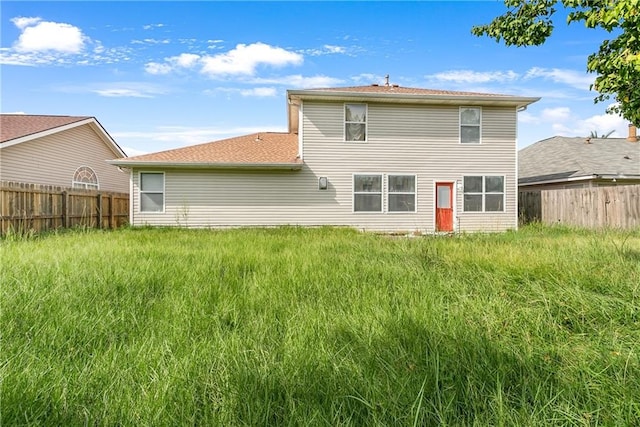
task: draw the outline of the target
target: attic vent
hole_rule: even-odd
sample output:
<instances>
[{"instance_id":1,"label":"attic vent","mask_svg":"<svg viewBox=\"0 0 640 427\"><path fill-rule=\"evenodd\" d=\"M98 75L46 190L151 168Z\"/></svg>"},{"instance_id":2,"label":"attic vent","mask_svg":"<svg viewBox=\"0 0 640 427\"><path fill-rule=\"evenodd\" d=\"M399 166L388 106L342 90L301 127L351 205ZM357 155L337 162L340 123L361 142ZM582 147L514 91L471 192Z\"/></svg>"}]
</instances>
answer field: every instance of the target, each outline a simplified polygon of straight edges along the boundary
<instances>
[{"instance_id":1,"label":"attic vent","mask_svg":"<svg viewBox=\"0 0 640 427\"><path fill-rule=\"evenodd\" d=\"M370 85L373 87L377 87L380 85L376 83L374 83Z\"/></svg>"},{"instance_id":2,"label":"attic vent","mask_svg":"<svg viewBox=\"0 0 640 427\"><path fill-rule=\"evenodd\" d=\"M392 87L397 88L400 86L397 84L393 84Z\"/></svg>"}]
</instances>

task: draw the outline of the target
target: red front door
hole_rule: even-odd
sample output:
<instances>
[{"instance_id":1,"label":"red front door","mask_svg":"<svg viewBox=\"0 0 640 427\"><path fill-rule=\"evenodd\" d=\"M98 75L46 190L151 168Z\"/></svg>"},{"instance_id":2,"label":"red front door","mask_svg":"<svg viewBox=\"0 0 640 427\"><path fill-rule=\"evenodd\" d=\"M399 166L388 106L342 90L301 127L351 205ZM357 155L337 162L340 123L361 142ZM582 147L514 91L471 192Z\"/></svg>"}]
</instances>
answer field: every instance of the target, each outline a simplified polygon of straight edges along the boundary
<instances>
[{"instance_id":1,"label":"red front door","mask_svg":"<svg viewBox=\"0 0 640 427\"><path fill-rule=\"evenodd\" d=\"M453 232L453 183L447 182L443 183L439 181L436 185L436 231Z\"/></svg>"}]
</instances>

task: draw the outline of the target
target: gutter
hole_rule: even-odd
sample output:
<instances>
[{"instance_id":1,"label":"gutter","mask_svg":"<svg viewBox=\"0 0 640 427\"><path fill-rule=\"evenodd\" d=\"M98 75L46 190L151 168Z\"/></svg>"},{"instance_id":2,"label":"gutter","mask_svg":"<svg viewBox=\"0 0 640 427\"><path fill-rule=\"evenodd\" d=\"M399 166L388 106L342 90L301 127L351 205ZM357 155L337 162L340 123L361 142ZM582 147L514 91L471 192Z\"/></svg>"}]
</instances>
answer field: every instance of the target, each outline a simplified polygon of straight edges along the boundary
<instances>
[{"instance_id":1,"label":"gutter","mask_svg":"<svg viewBox=\"0 0 640 427\"><path fill-rule=\"evenodd\" d=\"M528 182L524 183L518 182L518 186L528 186L548 184L568 182L579 181L589 180L593 179L597 179L600 175L592 174L593 175L580 176L576 177L572 177L564 179L553 179L549 180L537 181Z\"/></svg>"},{"instance_id":2,"label":"gutter","mask_svg":"<svg viewBox=\"0 0 640 427\"><path fill-rule=\"evenodd\" d=\"M289 101L298 99L307 100L362 100L386 102L394 101L401 102L409 102L425 104L449 104L472 105L485 105L490 104L515 106L519 108L525 107L530 104L538 101L542 98L536 97L519 97L506 95L502 96L498 95L493 96L473 95L438 95L434 94L416 95L397 93L378 93L356 92L319 91L297 90L288 90L287 95Z\"/></svg>"},{"instance_id":3,"label":"gutter","mask_svg":"<svg viewBox=\"0 0 640 427\"><path fill-rule=\"evenodd\" d=\"M262 170L301 170L303 166L303 162L297 163L225 163L203 162L173 162L151 161L137 161L115 160L108 160L107 163L116 166L128 168L151 168L174 169L239 169Z\"/></svg>"},{"instance_id":4,"label":"gutter","mask_svg":"<svg viewBox=\"0 0 640 427\"><path fill-rule=\"evenodd\" d=\"M558 179L539 181L528 182L522 183L518 182L518 186L528 186L549 184L580 181L595 179L600 179L611 180L615 179L636 180L640 180L640 175L618 174L591 174L593 175L588 175L568 178L564 179Z\"/></svg>"}]
</instances>

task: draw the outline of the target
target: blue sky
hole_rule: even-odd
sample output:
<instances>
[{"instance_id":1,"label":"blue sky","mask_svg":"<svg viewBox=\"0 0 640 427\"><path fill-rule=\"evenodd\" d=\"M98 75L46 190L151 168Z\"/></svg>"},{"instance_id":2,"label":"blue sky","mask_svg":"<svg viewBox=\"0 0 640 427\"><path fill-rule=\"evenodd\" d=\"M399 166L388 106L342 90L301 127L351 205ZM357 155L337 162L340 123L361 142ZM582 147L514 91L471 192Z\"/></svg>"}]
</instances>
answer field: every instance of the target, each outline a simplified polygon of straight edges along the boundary
<instances>
[{"instance_id":1,"label":"blue sky","mask_svg":"<svg viewBox=\"0 0 640 427\"><path fill-rule=\"evenodd\" d=\"M1 1L1 109L3 113L94 115L130 156L260 131L285 131L287 123L285 95L286 89L364 85L384 82L384 75L389 73L391 82L402 86L536 96L543 98L519 115L519 148L555 135L587 136L590 131L626 136L627 123L622 118L605 114L607 103L593 104L595 93L588 90L595 76L585 73L587 55L595 51L607 33L587 29L580 23L567 26L564 12L558 13L558 24L552 38L542 47L510 48L489 39L471 35L471 26L486 23L506 10L502 1L448 2L22 2Z\"/></svg>"}]
</instances>

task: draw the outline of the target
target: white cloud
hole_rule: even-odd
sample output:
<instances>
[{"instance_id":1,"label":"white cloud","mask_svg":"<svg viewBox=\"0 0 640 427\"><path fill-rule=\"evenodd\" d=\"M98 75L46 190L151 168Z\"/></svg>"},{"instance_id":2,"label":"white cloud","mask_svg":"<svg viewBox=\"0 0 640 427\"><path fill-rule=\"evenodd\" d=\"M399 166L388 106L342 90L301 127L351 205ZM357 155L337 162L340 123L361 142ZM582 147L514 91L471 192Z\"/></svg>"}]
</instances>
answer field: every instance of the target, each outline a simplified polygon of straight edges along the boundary
<instances>
[{"instance_id":1,"label":"white cloud","mask_svg":"<svg viewBox=\"0 0 640 427\"><path fill-rule=\"evenodd\" d=\"M541 116L541 120L549 122L566 121L571 117L571 113L570 108L566 107L558 107L556 108L547 108L542 111Z\"/></svg>"},{"instance_id":2,"label":"white cloud","mask_svg":"<svg viewBox=\"0 0 640 427\"><path fill-rule=\"evenodd\" d=\"M19 17L11 20L22 32L14 45L14 49L18 52L31 52L54 51L75 54L81 52L87 38L78 27L66 23L62 23L43 21L39 18L33 18Z\"/></svg>"},{"instance_id":3,"label":"white cloud","mask_svg":"<svg viewBox=\"0 0 640 427\"><path fill-rule=\"evenodd\" d=\"M300 75L290 75L286 76L273 78L255 78L248 81L249 83L258 84L272 84L283 85L292 88L311 88L332 87L343 83L343 80L322 75L307 77Z\"/></svg>"},{"instance_id":4,"label":"white cloud","mask_svg":"<svg viewBox=\"0 0 640 427\"><path fill-rule=\"evenodd\" d=\"M519 113L518 117L520 122L533 124L543 126L549 126L552 131L555 135L568 136L588 136L592 132L596 132L600 135L614 131L610 137L625 137L628 127L628 122L620 116L605 113L591 116L592 117L582 118L568 107L544 108L540 114L536 116L527 111Z\"/></svg>"},{"instance_id":5,"label":"white cloud","mask_svg":"<svg viewBox=\"0 0 640 427\"><path fill-rule=\"evenodd\" d=\"M165 24L159 23L157 24L151 24L145 25L144 24L143 29L148 30L156 28L160 28L165 26Z\"/></svg>"},{"instance_id":6,"label":"white cloud","mask_svg":"<svg viewBox=\"0 0 640 427\"><path fill-rule=\"evenodd\" d=\"M142 150L140 150L132 147L128 147L122 146L121 147L126 154L130 157L135 156L147 154L150 152Z\"/></svg>"},{"instance_id":7,"label":"white cloud","mask_svg":"<svg viewBox=\"0 0 640 427\"><path fill-rule=\"evenodd\" d=\"M139 40L132 40L131 43L134 44L169 44L171 40L167 39L161 39L145 38L147 39Z\"/></svg>"},{"instance_id":8,"label":"white cloud","mask_svg":"<svg viewBox=\"0 0 640 427\"><path fill-rule=\"evenodd\" d=\"M347 50L345 47L341 46L325 44L322 48L309 49L302 51L305 53L312 56L317 56L331 54L346 54Z\"/></svg>"},{"instance_id":9,"label":"white cloud","mask_svg":"<svg viewBox=\"0 0 640 427\"><path fill-rule=\"evenodd\" d=\"M345 53L346 51L346 49L345 48L341 46L329 45L324 45L324 48L330 53Z\"/></svg>"},{"instance_id":10,"label":"white cloud","mask_svg":"<svg viewBox=\"0 0 640 427\"><path fill-rule=\"evenodd\" d=\"M145 64L145 71L150 74L157 75L161 75L170 73L173 69L171 65L152 62Z\"/></svg>"},{"instance_id":11,"label":"white cloud","mask_svg":"<svg viewBox=\"0 0 640 427\"><path fill-rule=\"evenodd\" d=\"M181 55L170 58L170 62L173 61L178 66L185 68L189 68L193 67L197 63L200 58L200 56L196 54L183 53Z\"/></svg>"},{"instance_id":12,"label":"white cloud","mask_svg":"<svg viewBox=\"0 0 640 427\"><path fill-rule=\"evenodd\" d=\"M184 53L176 56L165 58L165 63L150 62L145 65L145 71L150 74L158 75L167 74L181 68L191 68L195 66L201 58L200 55L194 54Z\"/></svg>"},{"instance_id":13,"label":"white cloud","mask_svg":"<svg viewBox=\"0 0 640 427\"><path fill-rule=\"evenodd\" d=\"M525 74L524 79L541 78L550 80L554 82L568 85L578 89L589 90L590 85L594 82L595 76L591 74L587 74L583 72L579 72L574 70L554 68L550 69L538 67L533 67Z\"/></svg>"},{"instance_id":14,"label":"white cloud","mask_svg":"<svg viewBox=\"0 0 640 427\"><path fill-rule=\"evenodd\" d=\"M212 95L214 96L220 93L225 94L239 94L245 97L272 97L277 95L277 91L276 88L270 87L260 87L243 89L237 88L221 87L217 87L219 88L209 89L204 91L205 94Z\"/></svg>"},{"instance_id":15,"label":"white cloud","mask_svg":"<svg viewBox=\"0 0 640 427\"><path fill-rule=\"evenodd\" d=\"M518 121L522 123L530 123L535 124L540 122L540 119L534 115L527 111L523 111L518 113Z\"/></svg>"},{"instance_id":16,"label":"white cloud","mask_svg":"<svg viewBox=\"0 0 640 427\"><path fill-rule=\"evenodd\" d=\"M99 83L95 83L84 85L79 85L59 86L54 88L55 91L67 93L90 93L105 97L122 97L145 98L152 98L157 95L166 94L168 90L160 86L143 82L126 81L121 82Z\"/></svg>"},{"instance_id":17,"label":"white cloud","mask_svg":"<svg viewBox=\"0 0 640 427\"><path fill-rule=\"evenodd\" d=\"M380 84L384 83L385 77L381 75L377 75L369 73L362 73L351 77L351 80L359 84L369 84L376 83Z\"/></svg>"},{"instance_id":18,"label":"white cloud","mask_svg":"<svg viewBox=\"0 0 640 427\"><path fill-rule=\"evenodd\" d=\"M101 96L108 97L131 97L148 98L152 97L151 95L138 90L126 88L112 88L108 89L97 89L92 92L94 92Z\"/></svg>"},{"instance_id":19,"label":"white cloud","mask_svg":"<svg viewBox=\"0 0 640 427\"><path fill-rule=\"evenodd\" d=\"M37 17L16 17L11 19L11 23L12 21L16 27L22 30L28 26L31 26L36 24L41 21L41 18Z\"/></svg>"},{"instance_id":20,"label":"white cloud","mask_svg":"<svg viewBox=\"0 0 640 427\"><path fill-rule=\"evenodd\" d=\"M288 65L301 65L304 57L300 54L259 42L248 45L239 44L233 49L225 53L218 54L213 56L206 56L202 58L203 65L201 72L212 77L217 77L229 75L253 75L259 65L267 65L276 67L280 67Z\"/></svg>"},{"instance_id":21,"label":"white cloud","mask_svg":"<svg viewBox=\"0 0 640 427\"><path fill-rule=\"evenodd\" d=\"M139 147L145 145L149 146L149 151L155 151L162 150L223 139L236 136L260 132L286 132L286 127L280 126L247 127L225 128L209 128L174 126L168 126L164 127L160 127L154 130L144 131L118 132L110 133L121 145L123 144L130 145L134 143ZM131 143L126 143L121 141L131 141ZM160 143L163 147L157 147Z\"/></svg>"},{"instance_id":22,"label":"white cloud","mask_svg":"<svg viewBox=\"0 0 640 427\"><path fill-rule=\"evenodd\" d=\"M505 71L495 71L481 72L470 70L452 70L425 76L428 80L432 80L457 83L474 83L472 84L495 82L509 82L517 80L520 76L519 74L511 70Z\"/></svg>"},{"instance_id":23,"label":"white cloud","mask_svg":"<svg viewBox=\"0 0 640 427\"><path fill-rule=\"evenodd\" d=\"M276 96L277 92L275 88L271 87L255 87L257 88L247 89L241 90L240 93L242 96L249 97L251 96L256 97L271 97Z\"/></svg>"},{"instance_id":24,"label":"white cloud","mask_svg":"<svg viewBox=\"0 0 640 427\"><path fill-rule=\"evenodd\" d=\"M620 116L612 114L606 114L595 115L577 122L572 130L575 134L584 135L589 135L593 131L594 131L601 135L614 131L611 137L623 137L627 136L628 130L628 122Z\"/></svg>"},{"instance_id":25,"label":"white cloud","mask_svg":"<svg viewBox=\"0 0 640 427\"><path fill-rule=\"evenodd\" d=\"M150 62L145 65L146 72L150 74L166 74L178 70L199 67L200 72L210 77L219 78L231 76L253 76L258 66L263 65L278 67L289 65L300 65L303 61L303 55L280 48L258 42L248 45L240 44L228 52L214 55L201 55L187 53L165 58L164 63L158 62Z\"/></svg>"}]
</instances>

